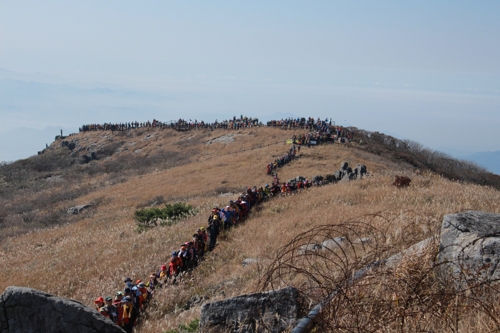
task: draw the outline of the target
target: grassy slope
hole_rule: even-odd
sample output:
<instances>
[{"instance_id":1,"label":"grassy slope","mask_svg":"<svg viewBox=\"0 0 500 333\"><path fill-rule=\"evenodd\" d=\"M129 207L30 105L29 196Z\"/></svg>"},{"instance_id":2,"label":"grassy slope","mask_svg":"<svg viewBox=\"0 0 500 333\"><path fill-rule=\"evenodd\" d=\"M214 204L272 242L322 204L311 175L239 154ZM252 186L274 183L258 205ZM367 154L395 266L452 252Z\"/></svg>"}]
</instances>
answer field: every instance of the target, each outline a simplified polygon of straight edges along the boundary
<instances>
[{"instance_id":1,"label":"grassy slope","mask_svg":"<svg viewBox=\"0 0 500 333\"><path fill-rule=\"evenodd\" d=\"M234 142L205 144L208 140L224 135L224 131L177 133L159 132L155 141L141 140L141 154L151 154L159 149L178 151L192 157L190 163L165 170L158 168L154 172L127 178L116 184L98 188L75 201L83 203L99 198L105 198L91 215L76 223L30 233L3 241L0 248L0 291L10 285L28 286L66 297L74 298L90 305L96 296L112 294L123 287L123 277L145 278L169 258L169 254L190 237L196 228L205 225L208 212L213 205L222 205L237 195L223 196L216 193L243 189L247 186L267 184L271 180L265 173L265 164L286 152L290 145L277 144L253 150L241 151L262 144L286 139L292 133L267 128L240 130ZM352 164L365 163L371 175L364 180L337 184L311 189L299 195L271 200L255 211L245 224L222 236L220 244L182 285L161 290L141 328L142 333L168 330L199 316L199 308L181 312L174 311L195 293L204 294L214 299L255 291L263 266L272 259L276 250L299 233L317 224L334 223L383 210L396 215L411 209L418 223L409 242L415 242L438 232L443 215L469 209L500 213L500 193L490 188L452 182L431 174L414 174L413 169L406 165L389 162L382 156L374 155L359 149L327 145L308 149L302 148L300 159L282 168L279 173L282 181L300 175L308 177L318 174L334 173L344 160ZM138 235L132 216L136 206L162 194L167 202L182 200L200 209L199 215L173 226L157 228ZM414 181L408 189L399 190L390 185L395 174L409 175ZM252 265L242 268L241 261L249 257L263 259L262 266ZM99 133L87 133L80 136L92 142ZM404 237L404 225L401 230L393 230L395 237ZM98 174L91 179L81 179L87 182L97 181ZM124 139L116 133L116 140Z\"/></svg>"}]
</instances>

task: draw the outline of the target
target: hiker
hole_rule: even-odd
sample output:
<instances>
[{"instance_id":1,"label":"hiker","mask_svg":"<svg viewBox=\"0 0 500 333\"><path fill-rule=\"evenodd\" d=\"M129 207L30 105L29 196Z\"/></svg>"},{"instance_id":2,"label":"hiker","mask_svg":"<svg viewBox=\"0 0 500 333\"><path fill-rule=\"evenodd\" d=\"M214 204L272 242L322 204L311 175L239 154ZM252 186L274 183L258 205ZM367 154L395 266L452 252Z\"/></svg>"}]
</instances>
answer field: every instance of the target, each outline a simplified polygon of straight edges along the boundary
<instances>
[{"instance_id":1,"label":"hiker","mask_svg":"<svg viewBox=\"0 0 500 333\"><path fill-rule=\"evenodd\" d=\"M110 314L108 309L107 306L104 306L100 308L99 311L101 314L102 315L107 318L110 318Z\"/></svg>"},{"instance_id":2,"label":"hiker","mask_svg":"<svg viewBox=\"0 0 500 333\"><path fill-rule=\"evenodd\" d=\"M147 285L149 289L151 296L153 296L155 290L157 285L160 285L160 282L158 281L156 273L152 272L150 275L149 281ZM164 266L166 267L165 264Z\"/></svg>"},{"instance_id":3,"label":"hiker","mask_svg":"<svg viewBox=\"0 0 500 333\"><path fill-rule=\"evenodd\" d=\"M105 305L104 298L101 296L99 297L94 301L96 310L99 311L101 310L99 309Z\"/></svg>"},{"instance_id":4,"label":"hiker","mask_svg":"<svg viewBox=\"0 0 500 333\"><path fill-rule=\"evenodd\" d=\"M188 250L188 255L190 258L190 267L191 269L197 266L197 251L192 240L191 242L190 240Z\"/></svg>"},{"instance_id":5,"label":"hiker","mask_svg":"<svg viewBox=\"0 0 500 333\"><path fill-rule=\"evenodd\" d=\"M121 302L123 306L123 321L122 319L123 326L122 326L125 331L125 332L130 333L132 332L134 323L133 320L133 307L132 300L129 296L125 296L122 300Z\"/></svg>"},{"instance_id":6,"label":"hiker","mask_svg":"<svg viewBox=\"0 0 500 333\"><path fill-rule=\"evenodd\" d=\"M177 252L173 252L169 265L169 274L172 279L173 277L173 284L175 284L177 277L178 276L180 272L180 268L182 267L182 261Z\"/></svg>"},{"instance_id":7,"label":"hiker","mask_svg":"<svg viewBox=\"0 0 500 333\"><path fill-rule=\"evenodd\" d=\"M218 227L216 223L216 220L211 220L211 221L208 226L207 229L209 233L209 243L208 250L211 251L215 248L217 239Z\"/></svg>"},{"instance_id":8,"label":"hiker","mask_svg":"<svg viewBox=\"0 0 500 333\"><path fill-rule=\"evenodd\" d=\"M199 250L198 252L200 257L202 257L204 255L206 248L206 236L205 229L206 228L202 227L198 229L197 230L197 234L199 246Z\"/></svg>"},{"instance_id":9,"label":"hiker","mask_svg":"<svg viewBox=\"0 0 500 333\"><path fill-rule=\"evenodd\" d=\"M115 296L115 298L113 302L114 307L115 305L117 315L116 322L117 325L121 327L122 327L123 323L122 321L123 315L123 307L121 301L123 298L123 292L119 291L118 291Z\"/></svg>"},{"instance_id":10,"label":"hiker","mask_svg":"<svg viewBox=\"0 0 500 333\"><path fill-rule=\"evenodd\" d=\"M286 195L287 187L286 189L286 184L287 183L283 182L281 188L281 193L282 195Z\"/></svg>"},{"instance_id":11,"label":"hiker","mask_svg":"<svg viewBox=\"0 0 500 333\"><path fill-rule=\"evenodd\" d=\"M165 264L161 266L160 270L157 274L158 278L161 283L165 283L169 276L169 272L167 269L167 264L166 266Z\"/></svg>"},{"instance_id":12,"label":"hiker","mask_svg":"<svg viewBox=\"0 0 500 333\"><path fill-rule=\"evenodd\" d=\"M211 251L213 250L216 245L216 242L219 231L219 225L220 217L217 208L214 208L208 220L208 228L210 238L209 249Z\"/></svg>"},{"instance_id":13,"label":"hiker","mask_svg":"<svg viewBox=\"0 0 500 333\"><path fill-rule=\"evenodd\" d=\"M143 310L146 304L149 299L149 293L144 282L140 282L137 286L137 287L141 294L139 297L139 310Z\"/></svg>"},{"instance_id":14,"label":"hiker","mask_svg":"<svg viewBox=\"0 0 500 333\"><path fill-rule=\"evenodd\" d=\"M199 236L198 233L194 233L196 234L193 234L192 239L193 248L197 251L195 252L199 252L200 248Z\"/></svg>"},{"instance_id":15,"label":"hiker","mask_svg":"<svg viewBox=\"0 0 500 333\"><path fill-rule=\"evenodd\" d=\"M230 229L233 223L233 216L234 212L233 208L229 205L227 206L221 210L223 213L223 225L225 229Z\"/></svg>"},{"instance_id":16,"label":"hiker","mask_svg":"<svg viewBox=\"0 0 500 333\"><path fill-rule=\"evenodd\" d=\"M264 188L264 194L266 198L269 198L271 195L271 191L269 185L270 184L266 184Z\"/></svg>"},{"instance_id":17,"label":"hiker","mask_svg":"<svg viewBox=\"0 0 500 333\"><path fill-rule=\"evenodd\" d=\"M239 205L235 202L231 200L230 200L229 204L233 210L233 225L237 224L240 218L241 212Z\"/></svg>"},{"instance_id":18,"label":"hiker","mask_svg":"<svg viewBox=\"0 0 500 333\"><path fill-rule=\"evenodd\" d=\"M206 231L205 227L200 227L201 234L203 238L203 242L204 246L202 253L203 251L203 254L207 251L208 247L208 235Z\"/></svg>"},{"instance_id":19,"label":"hiker","mask_svg":"<svg viewBox=\"0 0 500 333\"><path fill-rule=\"evenodd\" d=\"M105 298L107 310L109 315L109 318L115 323L117 323L118 319L118 315L116 306L113 303L113 299L110 295Z\"/></svg>"},{"instance_id":20,"label":"hiker","mask_svg":"<svg viewBox=\"0 0 500 333\"><path fill-rule=\"evenodd\" d=\"M131 289L134 286L130 277L126 277L124 280L125 285L129 288Z\"/></svg>"},{"instance_id":21,"label":"hiker","mask_svg":"<svg viewBox=\"0 0 500 333\"><path fill-rule=\"evenodd\" d=\"M136 323L140 314L139 310L140 310L140 301L141 294L137 286L135 284L131 289L131 291L133 295L132 297L128 296L131 298L132 302L132 313L131 317L132 327Z\"/></svg>"},{"instance_id":22,"label":"hiker","mask_svg":"<svg viewBox=\"0 0 500 333\"><path fill-rule=\"evenodd\" d=\"M182 260L181 272L187 271L188 267L189 260L188 255L188 247L185 242L185 244L182 244L180 249L178 253L178 257Z\"/></svg>"}]
</instances>

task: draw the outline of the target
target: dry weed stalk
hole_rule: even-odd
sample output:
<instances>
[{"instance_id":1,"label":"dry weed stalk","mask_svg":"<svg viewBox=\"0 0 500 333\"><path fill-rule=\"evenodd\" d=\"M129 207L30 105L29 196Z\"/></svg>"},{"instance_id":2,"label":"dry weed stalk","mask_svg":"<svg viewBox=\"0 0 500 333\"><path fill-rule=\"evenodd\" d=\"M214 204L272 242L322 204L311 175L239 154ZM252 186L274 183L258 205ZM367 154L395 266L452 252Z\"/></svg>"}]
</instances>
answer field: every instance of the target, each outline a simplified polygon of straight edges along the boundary
<instances>
[{"instance_id":1,"label":"dry weed stalk","mask_svg":"<svg viewBox=\"0 0 500 333\"><path fill-rule=\"evenodd\" d=\"M295 286L310 306L323 302L321 314L315 323L318 332L438 332L487 331L500 330L500 307L496 305L499 294L497 281L479 282L483 272L466 272L466 288L457 288L457 281L439 274L442 264L435 260L438 248L437 237L418 250L407 254L395 265L385 266L383 261L401 248L409 248L417 235L409 237L394 237L403 224L413 220L415 212L404 212L399 216L386 212L364 216L338 224L320 225L300 234L279 250L276 258L260 280L260 289L280 288L286 285ZM308 246L321 243L329 239L343 240L339 246L303 251ZM432 219L431 215L422 219ZM474 274L478 279L471 278Z\"/></svg>"}]
</instances>

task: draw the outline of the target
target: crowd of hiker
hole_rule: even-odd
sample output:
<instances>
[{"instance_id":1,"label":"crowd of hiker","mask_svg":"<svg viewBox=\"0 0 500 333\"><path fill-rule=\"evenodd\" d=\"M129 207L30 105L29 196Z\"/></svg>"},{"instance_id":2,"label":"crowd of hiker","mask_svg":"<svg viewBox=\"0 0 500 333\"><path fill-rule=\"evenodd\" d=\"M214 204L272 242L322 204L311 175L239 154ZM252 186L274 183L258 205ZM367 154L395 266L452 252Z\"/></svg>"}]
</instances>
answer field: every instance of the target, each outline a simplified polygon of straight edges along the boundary
<instances>
[{"instance_id":1,"label":"crowd of hiker","mask_svg":"<svg viewBox=\"0 0 500 333\"><path fill-rule=\"evenodd\" d=\"M161 265L157 271L151 272L147 280L133 280L129 277L124 279L124 289L116 292L114 296L99 297L94 301L96 310L130 333L138 322L142 312L146 309L156 290L167 284L177 284L185 273L194 269L203 258L205 253L214 249L217 244L217 238L222 230L228 230L242 222L254 206L274 196L284 196L293 194L309 187L322 185L321 180L311 180L301 177L284 182L280 182L277 169L294 160L299 152L302 144L306 144L317 134L321 135L329 131L330 127L326 128L326 121L318 121L315 132L292 137L292 146L286 154L267 165L267 174L273 177L271 185L267 184L262 187L248 187L246 191L240 194L236 200L231 200L223 207L215 207L211 210L206 225L197 229L189 239L172 252L167 262ZM133 129L160 123L155 120L150 123L130 123ZM233 122L222 122L226 124L234 124L237 118L233 118ZM252 126L251 123L243 121L244 126ZM130 124L119 124L119 129ZM240 121L246 119L241 115ZM337 130L337 135L341 135Z\"/></svg>"},{"instance_id":2,"label":"crowd of hiker","mask_svg":"<svg viewBox=\"0 0 500 333\"><path fill-rule=\"evenodd\" d=\"M153 121L139 122L135 121L131 122L110 123L98 124L87 124L83 125L79 128L79 132L94 131L123 131L132 129L143 128L166 128L171 126L171 122L162 122L153 118Z\"/></svg>"},{"instance_id":3,"label":"crowd of hiker","mask_svg":"<svg viewBox=\"0 0 500 333\"><path fill-rule=\"evenodd\" d=\"M305 126L300 126L301 122L297 120L291 123L293 126L288 125L286 128L296 129L300 129L302 128L310 130L310 131L303 134L293 135L290 141L291 143L299 145L306 145L309 147L312 145L317 145L328 142L334 142L343 143L350 142L353 138L353 133L349 130L341 126L332 126L330 121L328 119L322 120L319 119L310 126L310 122L314 118L308 118ZM282 121L272 121L279 123Z\"/></svg>"},{"instance_id":4,"label":"crowd of hiker","mask_svg":"<svg viewBox=\"0 0 500 333\"><path fill-rule=\"evenodd\" d=\"M216 120L212 123L208 123L203 121L198 122L198 120L189 120L180 119L171 126L177 130L185 130L208 129L224 129L228 130L230 129L237 130L245 128L250 128L261 125L258 120L258 118L250 118L246 116L240 115L240 117L233 116L233 118L231 119L220 121Z\"/></svg>"},{"instance_id":5,"label":"crowd of hiker","mask_svg":"<svg viewBox=\"0 0 500 333\"><path fill-rule=\"evenodd\" d=\"M277 158L273 161L267 165L266 170L267 168L267 173L268 175L272 175L277 169L287 164L296 158L296 153L300 152L300 145L296 146L294 143L288 152L288 153L279 158Z\"/></svg>"},{"instance_id":6,"label":"crowd of hiker","mask_svg":"<svg viewBox=\"0 0 500 333\"><path fill-rule=\"evenodd\" d=\"M154 295L156 289L168 284L177 284L185 273L194 269L207 251L211 251L217 246L217 238L222 230L228 230L243 221L253 207L266 200L273 195L270 187L267 183L265 187L248 187L246 191L240 194L236 200L230 200L226 206L213 208L209 215L206 227L200 227L195 231L190 239L180 245L178 249L171 253L167 263L162 264L157 271L151 273L147 281L143 280L133 280L128 277L124 280L124 290L116 292L114 296L99 297L94 301L96 309L104 316L109 318L127 332L132 332L134 326L138 323L141 313L146 309L149 302ZM280 182L275 175L275 182Z\"/></svg>"},{"instance_id":7,"label":"crowd of hiker","mask_svg":"<svg viewBox=\"0 0 500 333\"><path fill-rule=\"evenodd\" d=\"M133 129L144 128L152 129L161 128L159 129L169 128L181 131L205 129L233 129L237 130L245 128L249 128L261 125L257 118L250 118L242 115L239 117L234 116L232 119L220 121L209 122L194 120L185 120L181 118L176 121L163 122L155 119L153 121L139 122L135 121L131 122L109 123L99 124L87 124L83 125L79 128L79 132L96 131L124 131Z\"/></svg>"},{"instance_id":8,"label":"crowd of hiker","mask_svg":"<svg viewBox=\"0 0 500 333\"><path fill-rule=\"evenodd\" d=\"M169 128L182 131L208 129L213 130L217 129L236 130L258 126L262 126L258 119L241 115L238 117L233 115L233 118L221 121L208 122L195 120L186 120L181 118L176 121L163 122L156 119L151 121L141 122L135 121L127 122L96 124L88 124L82 125L79 129L80 132L94 131L123 131L141 128L154 129L158 128L162 129ZM314 142L321 142L332 141L333 139L348 140L352 140L352 134L344 127L332 125L332 118L326 118L325 120L310 118L290 118L278 120L274 120L267 122L267 126L284 129L304 129L310 131L297 140L297 144L308 144L309 141Z\"/></svg>"},{"instance_id":9,"label":"crowd of hiker","mask_svg":"<svg viewBox=\"0 0 500 333\"><path fill-rule=\"evenodd\" d=\"M316 121L313 117L303 118L290 118L292 117L278 120L272 120L267 122L267 126L279 128L284 129L304 129L312 131L318 130L325 125L332 126L332 119L327 118L323 121L318 117Z\"/></svg>"}]
</instances>

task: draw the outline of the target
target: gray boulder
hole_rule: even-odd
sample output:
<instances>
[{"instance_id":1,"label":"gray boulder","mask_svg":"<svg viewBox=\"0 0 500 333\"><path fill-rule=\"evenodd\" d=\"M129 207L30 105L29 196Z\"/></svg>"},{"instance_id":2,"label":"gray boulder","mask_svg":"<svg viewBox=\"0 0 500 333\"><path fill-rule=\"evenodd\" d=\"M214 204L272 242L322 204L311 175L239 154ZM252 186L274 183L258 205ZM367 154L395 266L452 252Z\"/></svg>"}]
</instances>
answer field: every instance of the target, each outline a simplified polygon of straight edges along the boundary
<instances>
[{"instance_id":1,"label":"gray boulder","mask_svg":"<svg viewBox=\"0 0 500 333\"><path fill-rule=\"evenodd\" d=\"M338 170L334 175L337 180L339 180L343 179L343 178L345 174L344 170Z\"/></svg>"},{"instance_id":2,"label":"gray boulder","mask_svg":"<svg viewBox=\"0 0 500 333\"><path fill-rule=\"evenodd\" d=\"M74 150L76 146L75 142L70 142L68 145L68 149L70 150Z\"/></svg>"},{"instance_id":3,"label":"gray boulder","mask_svg":"<svg viewBox=\"0 0 500 333\"><path fill-rule=\"evenodd\" d=\"M305 254L311 253L315 253L322 249L322 245L320 244L305 244L307 245L302 245L298 250L298 254L304 255Z\"/></svg>"},{"instance_id":4,"label":"gray boulder","mask_svg":"<svg viewBox=\"0 0 500 333\"><path fill-rule=\"evenodd\" d=\"M426 250L431 247L437 246L437 241L436 237L430 237L413 245L406 249L390 257L386 261L386 265L393 268L399 264L403 258L410 256L417 256L422 254Z\"/></svg>"},{"instance_id":5,"label":"gray boulder","mask_svg":"<svg viewBox=\"0 0 500 333\"><path fill-rule=\"evenodd\" d=\"M243 260L242 265L244 266L246 266L257 263L260 261L256 258L247 258Z\"/></svg>"},{"instance_id":6,"label":"gray boulder","mask_svg":"<svg viewBox=\"0 0 500 333\"><path fill-rule=\"evenodd\" d=\"M333 250L342 246L346 239L345 237L337 237L323 241L321 245L324 250L328 249L329 250Z\"/></svg>"},{"instance_id":7,"label":"gray boulder","mask_svg":"<svg viewBox=\"0 0 500 333\"><path fill-rule=\"evenodd\" d=\"M500 214L477 211L468 211L462 213L446 215L443 220L441 231L439 250L438 257L438 262L442 263L440 272L445 279L453 278L457 287L466 287L467 281L474 281L474 283L497 280L500 278Z\"/></svg>"},{"instance_id":8,"label":"gray boulder","mask_svg":"<svg viewBox=\"0 0 500 333\"><path fill-rule=\"evenodd\" d=\"M341 182L349 182L352 178L352 174L345 174L341 180Z\"/></svg>"},{"instance_id":9,"label":"gray boulder","mask_svg":"<svg viewBox=\"0 0 500 333\"><path fill-rule=\"evenodd\" d=\"M367 174L367 170L366 165L362 164L358 164L354 170L354 172L357 176L358 178L362 178L362 176Z\"/></svg>"},{"instance_id":10,"label":"gray boulder","mask_svg":"<svg viewBox=\"0 0 500 333\"><path fill-rule=\"evenodd\" d=\"M55 333L65 333L69 332L80 333L125 333L122 329L96 311L79 302L73 300L62 298L29 288L19 287L8 287L0 297L0 333L44 333L48 332Z\"/></svg>"},{"instance_id":11,"label":"gray boulder","mask_svg":"<svg viewBox=\"0 0 500 333\"><path fill-rule=\"evenodd\" d=\"M83 204L85 205L80 205L73 207L68 208L67 211L68 214L78 214L83 210L91 206L90 204Z\"/></svg>"},{"instance_id":12,"label":"gray boulder","mask_svg":"<svg viewBox=\"0 0 500 333\"><path fill-rule=\"evenodd\" d=\"M368 244L372 242L372 239L367 237L365 238L360 238L353 241L353 244Z\"/></svg>"},{"instance_id":13,"label":"gray boulder","mask_svg":"<svg viewBox=\"0 0 500 333\"><path fill-rule=\"evenodd\" d=\"M283 332L296 323L299 312L299 294L296 288L288 287L283 289L260 293L239 296L216 302L206 303L201 307L200 332L223 332L228 331L240 333L246 333L269 332L278 333Z\"/></svg>"}]
</instances>

